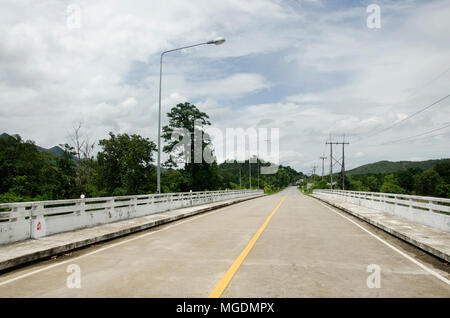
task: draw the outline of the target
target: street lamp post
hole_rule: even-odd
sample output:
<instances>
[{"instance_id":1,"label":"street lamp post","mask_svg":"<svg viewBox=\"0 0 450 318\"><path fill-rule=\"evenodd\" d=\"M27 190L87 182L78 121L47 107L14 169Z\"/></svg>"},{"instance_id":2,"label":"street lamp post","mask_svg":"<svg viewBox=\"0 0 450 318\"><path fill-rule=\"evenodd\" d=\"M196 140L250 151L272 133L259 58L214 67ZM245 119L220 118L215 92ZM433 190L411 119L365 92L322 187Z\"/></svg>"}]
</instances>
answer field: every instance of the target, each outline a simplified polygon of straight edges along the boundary
<instances>
[{"instance_id":1,"label":"street lamp post","mask_svg":"<svg viewBox=\"0 0 450 318\"><path fill-rule=\"evenodd\" d=\"M258 186L258 190L260 187L260 182L259 184L260 176L260 163L259 158L257 158L258 162L258 167L257 165L258 171L257 169L258 175L258 180L257 182Z\"/></svg>"},{"instance_id":2,"label":"street lamp post","mask_svg":"<svg viewBox=\"0 0 450 318\"><path fill-rule=\"evenodd\" d=\"M249 158L249 185L251 191L252 188L252 186L251 181L252 183L251 176L251 167L250 156Z\"/></svg>"},{"instance_id":3,"label":"street lamp post","mask_svg":"<svg viewBox=\"0 0 450 318\"><path fill-rule=\"evenodd\" d=\"M163 55L167 53L179 50L185 49L202 45L211 44L220 45L226 42L224 38L220 37L210 41L192 45L178 48L165 51L161 53L160 60L160 72L159 95L159 100L158 123L158 146L157 169L157 190L158 194L161 193L160 180L160 168L161 146L161 100L162 78L162 69Z\"/></svg>"}]
</instances>

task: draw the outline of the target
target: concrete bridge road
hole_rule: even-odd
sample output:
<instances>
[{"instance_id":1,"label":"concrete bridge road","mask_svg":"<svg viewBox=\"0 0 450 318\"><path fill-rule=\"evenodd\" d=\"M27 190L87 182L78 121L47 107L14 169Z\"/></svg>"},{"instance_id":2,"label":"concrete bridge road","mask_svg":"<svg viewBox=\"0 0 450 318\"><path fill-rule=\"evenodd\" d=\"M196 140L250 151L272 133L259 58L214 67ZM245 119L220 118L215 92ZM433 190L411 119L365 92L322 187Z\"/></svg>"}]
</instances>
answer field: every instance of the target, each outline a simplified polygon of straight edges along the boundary
<instances>
[{"instance_id":1,"label":"concrete bridge road","mask_svg":"<svg viewBox=\"0 0 450 318\"><path fill-rule=\"evenodd\" d=\"M0 274L0 297L287 297L450 297L449 266L429 255L351 216L304 195L295 188L289 188L277 194L247 201L163 226L86 248L67 255ZM74 274L79 272L79 281Z\"/></svg>"}]
</instances>

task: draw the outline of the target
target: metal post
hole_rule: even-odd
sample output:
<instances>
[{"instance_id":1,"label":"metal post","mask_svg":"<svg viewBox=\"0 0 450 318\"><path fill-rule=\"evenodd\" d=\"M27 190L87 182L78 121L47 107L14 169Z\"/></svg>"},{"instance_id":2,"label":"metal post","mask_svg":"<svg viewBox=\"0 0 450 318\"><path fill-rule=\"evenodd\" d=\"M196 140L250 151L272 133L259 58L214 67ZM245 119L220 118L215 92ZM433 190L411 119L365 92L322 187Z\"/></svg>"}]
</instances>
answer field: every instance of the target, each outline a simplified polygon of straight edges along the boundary
<instances>
[{"instance_id":1,"label":"metal post","mask_svg":"<svg viewBox=\"0 0 450 318\"><path fill-rule=\"evenodd\" d=\"M161 130L161 101L162 79L162 69L163 55L166 53L194 47L207 44L211 44L220 45L225 42L225 38L217 38L210 41L192 45L182 47L165 51L161 53L160 62L160 75L159 92L159 96L158 119L158 144L157 167L157 193L161 193L160 180L160 168L161 146L161 138L160 134Z\"/></svg>"},{"instance_id":2,"label":"metal post","mask_svg":"<svg viewBox=\"0 0 450 318\"><path fill-rule=\"evenodd\" d=\"M332 175L333 173L332 169L333 165L332 160L333 160L332 153L332 143L330 143L330 188L333 189L333 182Z\"/></svg>"},{"instance_id":3,"label":"metal post","mask_svg":"<svg viewBox=\"0 0 450 318\"><path fill-rule=\"evenodd\" d=\"M321 156L320 158L322 161L322 179L323 181L324 173L324 160L328 158L327 157Z\"/></svg>"},{"instance_id":4,"label":"metal post","mask_svg":"<svg viewBox=\"0 0 450 318\"><path fill-rule=\"evenodd\" d=\"M313 181L314 185L315 183L315 173L317 166L314 164L312 171Z\"/></svg>"},{"instance_id":5,"label":"metal post","mask_svg":"<svg viewBox=\"0 0 450 318\"><path fill-rule=\"evenodd\" d=\"M160 73L159 94L159 98L158 119L158 146L157 167L157 193L159 194L161 193L160 184L160 164L161 148L160 150L161 144L161 138L160 134L161 130L161 99L162 79L162 66L163 56L165 52L164 51L161 55L160 60Z\"/></svg>"},{"instance_id":6,"label":"metal post","mask_svg":"<svg viewBox=\"0 0 450 318\"><path fill-rule=\"evenodd\" d=\"M343 139L342 148L342 172L341 170L342 178L342 190L345 190L345 158L344 160L345 152L344 150L345 142Z\"/></svg>"},{"instance_id":7,"label":"metal post","mask_svg":"<svg viewBox=\"0 0 450 318\"><path fill-rule=\"evenodd\" d=\"M330 188L333 189L333 184L332 177L333 171L332 173L333 161L334 160L340 164L342 168L341 172L342 174L343 182L343 186L344 188L345 177L345 173L344 154L344 146L349 143L344 141L342 142L335 142L329 141L331 142L326 142L326 144L330 144L330 181L331 183ZM340 145L338 144L342 144L343 148L343 153L342 162L339 162L333 158L332 150L332 146L333 144Z\"/></svg>"},{"instance_id":8,"label":"metal post","mask_svg":"<svg viewBox=\"0 0 450 318\"><path fill-rule=\"evenodd\" d=\"M251 169L250 156L249 158L249 184L250 182L249 186L250 184L250 189L252 189L251 182Z\"/></svg>"},{"instance_id":9,"label":"metal post","mask_svg":"<svg viewBox=\"0 0 450 318\"><path fill-rule=\"evenodd\" d=\"M241 166L238 162L239 166L239 180L240 184L239 182L240 186L239 188L242 189L241 180Z\"/></svg>"},{"instance_id":10,"label":"metal post","mask_svg":"<svg viewBox=\"0 0 450 318\"><path fill-rule=\"evenodd\" d=\"M258 187L257 186L258 190L260 186L259 182L260 174L260 164L259 159L257 159L258 161L258 166L257 164L258 172L257 170L258 174L258 178L257 181Z\"/></svg>"}]
</instances>

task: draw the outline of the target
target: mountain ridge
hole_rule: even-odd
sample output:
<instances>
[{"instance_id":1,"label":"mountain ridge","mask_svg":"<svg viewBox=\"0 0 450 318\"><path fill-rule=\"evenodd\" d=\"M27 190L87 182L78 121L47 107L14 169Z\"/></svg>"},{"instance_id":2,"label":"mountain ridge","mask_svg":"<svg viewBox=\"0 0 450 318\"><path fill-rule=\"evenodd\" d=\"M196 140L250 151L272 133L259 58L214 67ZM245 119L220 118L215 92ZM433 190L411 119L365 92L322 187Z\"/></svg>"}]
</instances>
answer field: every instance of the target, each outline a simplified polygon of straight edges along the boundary
<instances>
[{"instance_id":1,"label":"mountain ridge","mask_svg":"<svg viewBox=\"0 0 450 318\"><path fill-rule=\"evenodd\" d=\"M347 175L353 175L368 174L372 173L374 174L381 173L385 173L387 174L409 169L412 168L419 168L423 170L427 170L431 169L438 163L444 161L450 160L450 158L443 158L439 159L434 159L419 161L408 161L404 160L400 161L392 161L384 160L376 162L363 165L347 171L346 172Z\"/></svg>"},{"instance_id":2,"label":"mountain ridge","mask_svg":"<svg viewBox=\"0 0 450 318\"><path fill-rule=\"evenodd\" d=\"M64 152L64 150L60 147L57 145L50 148L45 148L38 145L35 145L36 148L40 151L44 151L49 153L57 157L62 155ZM11 137L13 136L6 133L2 133L0 136L0 138L4 138Z\"/></svg>"}]
</instances>

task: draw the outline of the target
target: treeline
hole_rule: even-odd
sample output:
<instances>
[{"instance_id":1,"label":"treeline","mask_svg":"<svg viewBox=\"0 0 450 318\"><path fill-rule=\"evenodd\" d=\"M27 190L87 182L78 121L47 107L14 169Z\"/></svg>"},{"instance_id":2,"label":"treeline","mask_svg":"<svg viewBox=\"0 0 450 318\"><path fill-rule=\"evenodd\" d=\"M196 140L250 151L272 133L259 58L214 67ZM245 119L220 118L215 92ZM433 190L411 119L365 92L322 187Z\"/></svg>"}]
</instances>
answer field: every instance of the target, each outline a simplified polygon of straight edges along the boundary
<instances>
[{"instance_id":1,"label":"treeline","mask_svg":"<svg viewBox=\"0 0 450 318\"><path fill-rule=\"evenodd\" d=\"M267 192L272 192L277 191L289 185L294 185L297 180L306 177L303 173L297 171L288 166L280 165L276 173L274 174L260 174L260 168L266 166L266 167L270 165L270 163L263 162L257 158L254 157L249 167L249 161L247 160L243 163L234 162L228 163L220 163L219 168L221 172L220 180L230 188L250 188L250 174L251 176L251 184L252 188L258 188L263 189Z\"/></svg>"},{"instance_id":2,"label":"treeline","mask_svg":"<svg viewBox=\"0 0 450 318\"><path fill-rule=\"evenodd\" d=\"M385 160L363 165L345 172L347 173L345 174L352 175L379 174L390 174L409 169L418 168L423 171L428 170L433 168L436 164L445 159L430 159L432 160L414 161L389 161Z\"/></svg>"},{"instance_id":3,"label":"treeline","mask_svg":"<svg viewBox=\"0 0 450 318\"><path fill-rule=\"evenodd\" d=\"M425 170L418 168L410 168L405 170L401 170L394 173L360 174L345 177L345 190L363 191L404 194L450 198L450 160L443 160L436 164L431 169ZM329 188L329 177L327 177L315 183L311 189L318 188ZM334 189L342 189L342 177L336 175L337 181Z\"/></svg>"},{"instance_id":4,"label":"treeline","mask_svg":"<svg viewBox=\"0 0 450 318\"><path fill-rule=\"evenodd\" d=\"M156 172L155 161L157 148L154 142L139 135L117 134L110 133L107 139L100 140L97 144L100 149L96 155L92 155L94 144L80 137L80 126L78 126L70 143L60 145L64 151L59 157L38 149L33 141L25 141L19 135L0 137L0 202L18 202L40 200L53 200L79 198L82 193L87 197L114 196L156 193ZM203 119L203 125L209 125L208 116L189 103L176 105L168 114L170 125L163 127L163 137L166 142L164 150L170 157L164 164L161 173L161 192L177 192L250 188L250 183L253 189L259 188L271 193L292 184L304 175L289 167L280 166L276 174L269 175L258 175L258 166L269 165L258 160L256 164L252 162L249 169L249 162L239 163L235 162L218 164L214 162L189 163L179 164L186 155L171 140L170 132L177 128L186 128L194 135L193 119ZM208 147L212 149L212 144L205 140L202 150Z\"/></svg>"}]
</instances>

